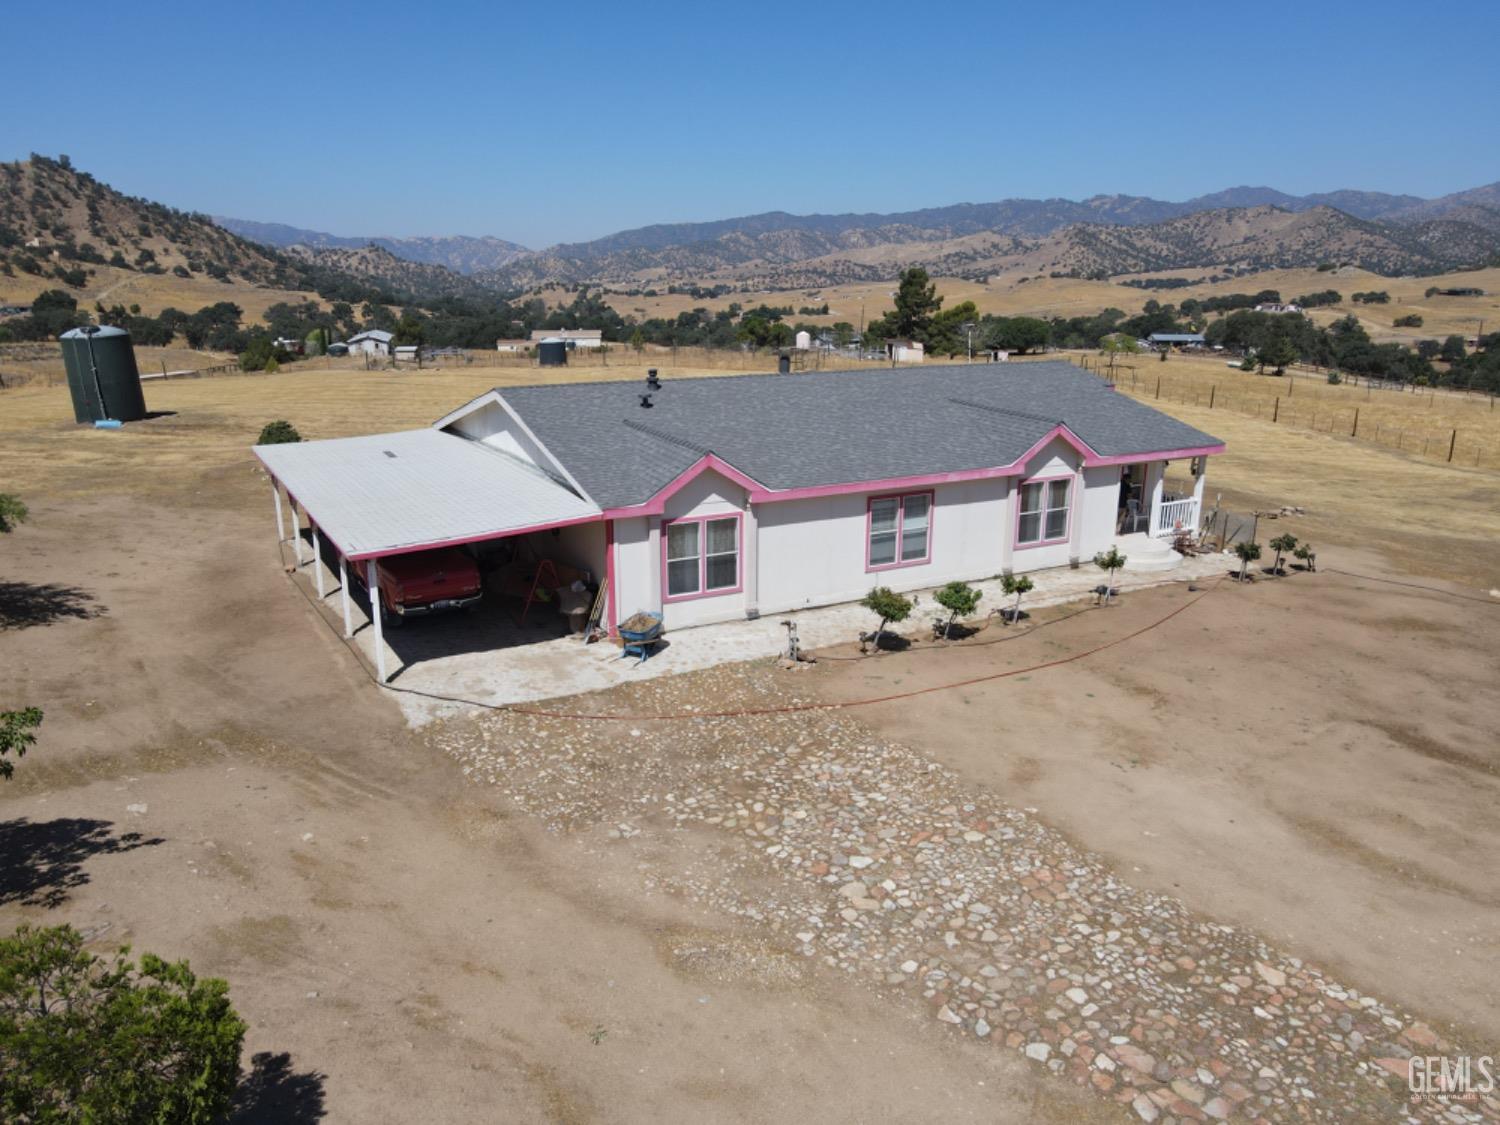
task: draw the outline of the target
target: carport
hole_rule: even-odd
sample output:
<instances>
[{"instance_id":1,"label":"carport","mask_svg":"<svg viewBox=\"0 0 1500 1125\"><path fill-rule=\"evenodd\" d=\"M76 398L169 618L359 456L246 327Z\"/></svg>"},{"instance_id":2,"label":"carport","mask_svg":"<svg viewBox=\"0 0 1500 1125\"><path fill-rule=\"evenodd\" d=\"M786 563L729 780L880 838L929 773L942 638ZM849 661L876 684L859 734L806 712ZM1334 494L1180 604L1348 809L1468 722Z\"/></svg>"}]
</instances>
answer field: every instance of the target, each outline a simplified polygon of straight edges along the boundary
<instances>
[{"instance_id":1,"label":"carport","mask_svg":"<svg viewBox=\"0 0 1500 1125\"><path fill-rule=\"evenodd\" d=\"M347 569L349 563L363 564L371 603L377 671L381 683L387 680L378 572L380 558L498 539L605 519L601 509L540 469L502 451L439 429L425 429L301 443L256 446L253 450L272 478L279 545L288 538L281 493L285 491L292 515L292 538L298 567L304 564L300 514L305 512L310 530L316 589L320 599L326 596L319 531L338 548L344 634L353 636Z\"/></svg>"}]
</instances>

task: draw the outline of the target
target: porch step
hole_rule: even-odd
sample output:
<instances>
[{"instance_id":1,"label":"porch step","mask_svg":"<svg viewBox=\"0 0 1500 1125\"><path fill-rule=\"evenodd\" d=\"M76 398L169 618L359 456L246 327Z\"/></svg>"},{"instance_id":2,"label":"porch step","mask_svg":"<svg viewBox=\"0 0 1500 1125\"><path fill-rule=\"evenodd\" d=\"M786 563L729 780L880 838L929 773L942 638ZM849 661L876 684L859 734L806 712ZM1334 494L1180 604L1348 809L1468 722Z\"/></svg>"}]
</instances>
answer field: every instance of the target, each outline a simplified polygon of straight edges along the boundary
<instances>
[{"instance_id":1,"label":"porch step","mask_svg":"<svg viewBox=\"0 0 1500 1125\"><path fill-rule=\"evenodd\" d=\"M1129 572L1156 572L1172 570L1181 565L1183 557L1171 548L1170 540L1150 537L1145 532L1115 537L1114 545L1127 560L1124 569Z\"/></svg>"}]
</instances>

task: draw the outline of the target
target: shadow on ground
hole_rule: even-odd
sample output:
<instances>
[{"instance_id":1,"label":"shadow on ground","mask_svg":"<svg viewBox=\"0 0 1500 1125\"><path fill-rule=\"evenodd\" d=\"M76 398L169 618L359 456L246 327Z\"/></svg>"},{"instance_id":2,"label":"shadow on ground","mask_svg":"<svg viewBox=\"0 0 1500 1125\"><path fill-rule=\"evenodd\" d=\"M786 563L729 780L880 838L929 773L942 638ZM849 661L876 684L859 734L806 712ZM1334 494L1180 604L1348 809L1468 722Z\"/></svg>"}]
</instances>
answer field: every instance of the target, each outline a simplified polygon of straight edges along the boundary
<instances>
[{"instance_id":1,"label":"shadow on ground","mask_svg":"<svg viewBox=\"0 0 1500 1125\"><path fill-rule=\"evenodd\" d=\"M103 615L106 611L91 594L76 587L54 584L41 585L22 582L0 582L0 631L47 625L66 618L87 619Z\"/></svg>"},{"instance_id":2,"label":"shadow on ground","mask_svg":"<svg viewBox=\"0 0 1500 1125\"><path fill-rule=\"evenodd\" d=\"M253 1056L251 1070L237 1088L228 1122L232 1125L297 1125L321 1120L325 1115L325 1076L313 1071L294 1071L289 1053L260 1052Z\"/></svg>"},{"instance_id":3,"label":"shadow on ground","mask_svg":"<svg viewBox=\"0 0 1500 1125\"><path fill-rule=\"evenodd\" d=\"M69 891L89 882L90 877L84 869L84 862L98 855L117 854L165 842L160 838L145 838L138 833L112 834L112 822L68 817L39 823L23 818L0 822L0 906L12 903L55 908L67 900Z\"/></svg>"}]
</instances>

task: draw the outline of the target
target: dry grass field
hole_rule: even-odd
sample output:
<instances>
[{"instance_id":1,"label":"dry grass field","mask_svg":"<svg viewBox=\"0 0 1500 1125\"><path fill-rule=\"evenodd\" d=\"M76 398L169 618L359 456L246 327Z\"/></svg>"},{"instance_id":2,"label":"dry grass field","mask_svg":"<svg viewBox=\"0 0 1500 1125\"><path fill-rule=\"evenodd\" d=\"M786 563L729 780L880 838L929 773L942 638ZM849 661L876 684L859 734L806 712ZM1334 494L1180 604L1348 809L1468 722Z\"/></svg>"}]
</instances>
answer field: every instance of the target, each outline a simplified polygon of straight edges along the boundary
<instances>
[{"instance_id":1,"label":"dry grass field","mask_svg":"<svg viewBox=\"0 0 1500 1125\"><path fill-rule=\"evenodd\" d=\"M1333 387L1308 379L1274 378L1231 370L1218 361L1174 357L1165 364L1152 360L1115 373L1121 389L1228 441L1229 451L1210 463L1209 496L1223 492L1226 505L1238 511L1294 505L1309 509L1293 532L1322 541L1387 551L1400 567L1487 588L1500 585L1491 545L1500 539L1500 474L1490 469L1500 444L1500 415L1486 400ZM673 365L671 352L611 355L602 363L544 371L521 359L476 352L473 363L436 369L364 371L347 361L314 360L290 366L278 374L153 381L144 387L148 408L162 415L111 433L75 428L65 386L37 384L0 392L0 436L6 489L23 495L36 489L70 497L96 492L102 479L126 491L146 491L208 468L253 467L249 448L265 422L285 417L312 439L421 426L490 387L550 380L638 379L648 364L670 372L727 374L767 370L773 359L728 353L706 356L681 349ZM1403 452L1388 447L1390 430L1441 434L1444 444L1424 458L1408 436ZM1452 426L1461 431L1454 464L1443 460ZM1354 408L1361 410L1360 438L1347 437ZM1282 392L1280 421L1270 421L1277 392ZM1161 399L1154 398L1157 374L1163 379Z\"/></svg>"},{"instance_id":2,"label":"dry grass field","mask_svg":"<svg viewBox=\"0 0 1500 1125\"><path fill-rule=\"evenodd\" d=\"M1451 446L1454 465L1500 469L1500 414L1493 395L1418 388L1397 389L1346 382L1330 386L1325 373L1302 370L1280 377L1240 371L1222 359L1173 355L1165 363L1152 356L1134 358L1129 366L1117 365L1113 377L1120 390L1164 408L1178 404L1243 414L1287 427L1324 433L1448 463ZM1076 358L1091 370L1109 371L1100 356L1080 355Z\"/></svg>"},{"instance_id":3,"label":"dry grass field","mask_svg":"<svg viewBox=\"0 0 1500 1125\"><path fill-rule=\"evenodd\" d=\"M1422 338L1441 339L1450 334L1475 335L1483 322L1491 331L1500 326L1500 268L1428 277L1385 278L1353 267L1327 272L1310 269L1267 271L1216 283L1155 292L1120 284L1125 278L1108 281L997 275L984 282L953 278L937 278L938 291L948 307L971 299L982 313L1004 316L1070 317L1092 315L1110 306L1136 314L1148 300L1176 304L1185 299L1276 289L1286 299L1331 288L1343 293L1343 304L1310 310L1310 319L1324 325L1352 312L1375 340L1409 343ZM732 303L797 307L830 305L827 316L797 316L791 319L827 325L843 320L858 326L863 315L867 323L890 309L896 285L893 281L801 290L730 294L703 301L682 293L650 297L609 296L609 303L623 315L639 317L672 317L698 306L717 311ZM1424 297L1427 287L1477 287L1485 290L1484 298ZM1382 290L1391 295L1387 305L1354 305L1352 293ZM1395 329L1393 320L1415 312L1425 318L1421 329ZM1209 269L1158 272L1149 276L1198 278L1212 274ZM567 303L573 296L559 291L545 294L550 303Z\"/></svg>"},{"instance_id":4,"label":"dry grass field","mask_svg":"<svg viewBox=\"0 0 1500 1125\"><path fill-rule=\"evenodd\" d=\"M156 316L169 306L189 312L223 301L231 301L242 308L246 325L261 322L266 309L277 303L309 300L328 306L316 293L261 287L237 281L226 283L204 276L181 278L171 274L151 275L104 265L90 266L95 272L81 290L69 290L82 308L91 309L97 301L109 306L139 304L143 315ZM52 289L67 288L54 278L43 278L18 272L14 277L0 275L0 304L29 305L39 293Z\"/></svg>"}]
</instances>

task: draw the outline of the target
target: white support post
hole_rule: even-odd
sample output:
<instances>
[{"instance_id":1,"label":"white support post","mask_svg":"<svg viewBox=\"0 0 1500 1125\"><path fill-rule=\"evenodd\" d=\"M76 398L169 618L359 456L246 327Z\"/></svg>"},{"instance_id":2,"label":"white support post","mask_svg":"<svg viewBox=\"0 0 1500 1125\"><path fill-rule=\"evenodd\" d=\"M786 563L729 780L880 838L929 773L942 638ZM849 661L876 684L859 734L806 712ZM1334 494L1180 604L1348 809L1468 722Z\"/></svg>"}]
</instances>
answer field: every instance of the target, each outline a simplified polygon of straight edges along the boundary
<instances>
[{"instance_id":1,"label":"white support post","mask_svg":"<svg viewBox=\"0 0 1500 1125\"><path fill-rule=\"evenodd\" d=\"M743 568L742 583L744 590L746 616L751 619L758 618L758 523L755 505L746 502L741 530L743 538L740 564Z\"/></svg>"},{"instance_id":2,"label":"white support post","mask_svg":"<svg viewBox=\"0 0 1500 1125\"><path fill-rule=\"evenodd\" d=\"M353 637L351 606L348 588L349 580L347 562L341 554L339 561L341 599L345 638Z\"/></svg>"},{"instance_id":3,"label":"white support post","mask_svg":"<svg viewBox=\"0 0 1500 1125\"><path fill-rule=\"evenodd\" d=\"M1087 494L1084 470L1081 462L1074 474L1071 489L1069 518L1070 524L1069 563L1070 567L1076 569L1080 566L1085 509L1084 508Z\"/></svg>"},{"instance_id":4,"label":"white support post","mask_svg":"<svg viewBox=\"0 0 1500 1125\"><path fill-rule=\"evenodd\" d=\"M654 608L659 612L665 609L661 602L661 591L664 587L660 570L662 557L661 537L663 520L661 516L651 516L648 520L648 556L651 573L649 579L649 589L656 591L654 598Z\"/></svg>"},{"instance_id":5,"label":"white support post","mask_svg":"<svg viewBox=\"0 0 1500 1125\"><path fill-rule=\"evenodd\" d=\"M296 566L300 568L303 564L301 530L301 515L297 501L289 496L290 506L292 517L292 539Z\"/></svg>"},{"instance_id":6,"label":"white support post","mask_svg":"<svg viewBox=\"0 0 1500 1125\"><path fill-rule=\"evenodd\" d=\"M324 570L322 559L320 539L316 525L309 519L309 524L312 541L315 582L317 593L320 601L326 596Z\"/></svg>"},{"instance_id":7,"label":"white support post","mask_svg":"<svg viewBox=\"0 0 1500 1125\"><path fill-rule=\"evenodd\" d=\"M1016 509L1018 488L1017 478L1007 477L1005 480L1006 490L1002 508L1001 546L1000 553L1000 570L1003 575L1013 575L1014 553L1014 538L1016 534Z\"/></svg>"},{"instance_id":8,"label":"white support post","mask_svg":"<svg viewBox=\"0 0 1500 1125\"><path fill-rule=\"evenodd\" d=\"M1150 503L1148 523L1148 534L1154 537L1160 534L1161 508L1163 501L1166 462L1150 462L1147 468L1150 496Z\"/></svg>"},{"instance_id":9,"label":"white support post","mask_svg":"<svg viewBox=\"0 0 1500 1125\"><path fill-rule=\"evenodd\" d=\"M275 510L278 539L278 549L286 540L285 525L280 494L280 487L273 477L271 480Z\"/></svg>"},{"instance_id":10,"label":"white support post","mask_svg":"<svg viewBox=\"0 0 1500 1125\"><path fill-rule=\"evenodd\" d=\"M367 561L367 584L370 606L370 616L374 632L374 644L378 679L381 684L386 683L386 672L381 601L378 577L378 562L373 558Z\"/></svg>"}]
</instances>

